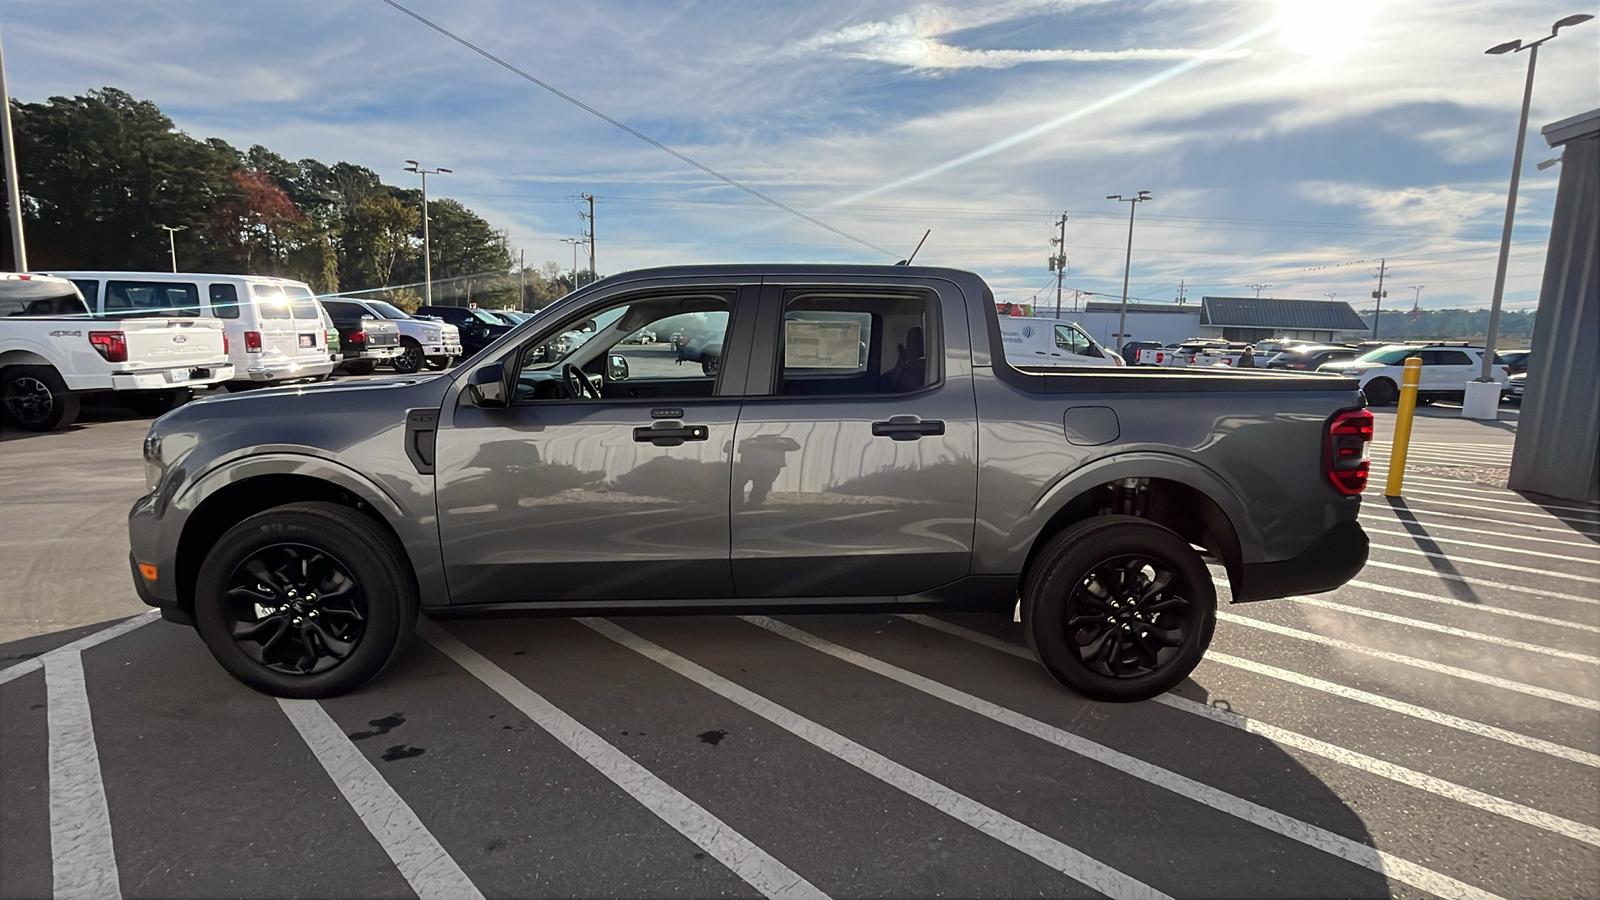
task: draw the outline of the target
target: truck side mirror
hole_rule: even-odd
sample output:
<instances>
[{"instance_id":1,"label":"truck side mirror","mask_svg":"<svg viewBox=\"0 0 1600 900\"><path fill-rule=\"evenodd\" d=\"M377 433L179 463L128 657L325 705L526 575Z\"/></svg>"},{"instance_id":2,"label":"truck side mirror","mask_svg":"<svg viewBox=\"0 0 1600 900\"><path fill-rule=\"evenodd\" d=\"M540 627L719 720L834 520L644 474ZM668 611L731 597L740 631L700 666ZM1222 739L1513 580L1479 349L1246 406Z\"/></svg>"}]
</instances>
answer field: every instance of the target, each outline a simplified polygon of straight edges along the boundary
<instances>
[{"instance_id":1,"label":"truck side mirror","mask_svg":"<svg viewBox=\"0 0 1600 900\"><path fill-rule=\"evenodd\" d=\"M629 365L626 357L619 354L613 354L609 356L606 380L610 382L626 381L629 376Z\"/></svg>"},{"instance_id":2,"label":"truck side mirror","mask_svg":"<svg viewBox=\"0 0 1600 900\"><path fill-rule=\"evenodd\" d=\"M469 379L467 390L474 405L483 408L502 408L507 406L503 372L501 365L497 363L479 368L473 372Z\"/></svg>"}]
</instances>

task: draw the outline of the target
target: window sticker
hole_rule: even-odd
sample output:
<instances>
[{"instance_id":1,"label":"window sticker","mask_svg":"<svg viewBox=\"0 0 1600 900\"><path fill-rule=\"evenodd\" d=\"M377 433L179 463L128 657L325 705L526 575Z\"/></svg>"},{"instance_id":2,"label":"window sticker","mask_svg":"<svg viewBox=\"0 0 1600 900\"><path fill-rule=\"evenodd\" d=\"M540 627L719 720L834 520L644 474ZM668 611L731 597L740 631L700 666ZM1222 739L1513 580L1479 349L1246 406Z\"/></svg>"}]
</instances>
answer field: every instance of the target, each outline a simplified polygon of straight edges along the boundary
<instances>
[{"instance_id":1,"label":"window sticker","mask_svg":"<svg viewBox=\"0 0 1600 900\"><path fill-rule=\"evenodd\" d=\"M808 321L791 319L786 321L784 365L789 368L820 368L857 370L860 366L861 325L857 322L837 321Z\"/></svg>"}]
</instances>

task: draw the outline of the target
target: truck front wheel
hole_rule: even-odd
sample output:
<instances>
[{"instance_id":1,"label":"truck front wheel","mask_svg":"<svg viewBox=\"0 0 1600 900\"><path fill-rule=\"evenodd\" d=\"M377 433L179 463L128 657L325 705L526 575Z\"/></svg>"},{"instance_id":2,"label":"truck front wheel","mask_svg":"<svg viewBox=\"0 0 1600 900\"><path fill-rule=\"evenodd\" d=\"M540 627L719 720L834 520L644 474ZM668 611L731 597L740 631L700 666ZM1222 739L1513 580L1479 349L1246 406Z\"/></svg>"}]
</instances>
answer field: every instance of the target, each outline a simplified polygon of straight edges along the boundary
<instances>
[{"instance_id":1,"label":"truck front wheel","mask_svg":"<svg viewBox=\"0 0 1600 900\"><path fill-rule=\"evenodd\" d=\"M305 502L274 508L250 517L227 531L208 552L195 583L194 617L199 634L215 658L234 678L259 691L282 698L325 698L348 692L367 682L399 657L413 634L419 601L404 553L390 533L362 513L332 502Z\"/></svg>"},{"instance_id":2,"label":"truck front wheel","mask_svg":"<svg viewBox=\"0 0 1600 900\"><path fill-rule=\"evenodd\" d=\"M400 374L413 374L421 369L424 363L424 357L421 345L416 341L408 337L402 337L401 342L403 349L401 355L390 361L394 371Z\"/></svg>"},{"instance_id":3,"label":"truck front wheel","mask_svg":"<svg viewBox=\"0 0 1600 900\"><path fill-rule=\"evenodd\" d=\"M1039 553L1022 586L1023 627L1038 658L1058 682L1095 701L1128 702L1149 699L1175 687L1196 668L1210 642L1215 625L1216 597L1209 571L1200 556L1182 538L1160 525L1130 516L1103 516L1078 523L1052 538Z\"/></svg>"},{"instance_id":4,"label":"truck front wheel","mask_svg":"<svg viewBox=\"0 0 1600 900\"><path fill-rule=\"evenodd\" d=\"M8 419L19 428L27 431L46 432L71 425L80 411L80 399L70 393L58 372L49 366L14 366L7 369L0 378L0 402Z\"/></svg>"}]
</instances>

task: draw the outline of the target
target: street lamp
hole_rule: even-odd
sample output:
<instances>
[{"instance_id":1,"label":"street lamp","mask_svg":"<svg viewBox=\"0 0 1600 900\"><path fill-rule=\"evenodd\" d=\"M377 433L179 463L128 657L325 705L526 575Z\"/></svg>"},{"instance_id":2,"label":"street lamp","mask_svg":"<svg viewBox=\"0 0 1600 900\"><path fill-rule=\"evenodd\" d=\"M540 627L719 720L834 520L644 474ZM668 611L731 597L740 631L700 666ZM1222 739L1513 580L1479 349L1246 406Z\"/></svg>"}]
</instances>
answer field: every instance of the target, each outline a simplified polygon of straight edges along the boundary
<instances>
[{"instance_id":1,"label":"street lamp","mask_svg":"<svg viewBox=\"0 0 1600 900\"><path fill-rule=\"evenodd\" d=\"M408 165L405 171L420 174L422 179L422 221L424 242L425 290L425 304L432 305L431 248L426 180L428 174L448 174L453 172L448 168L427 169L421 166L417 160L409 159L405 161Z\"/></svg>"},{"instance_id":2,"label":"street lamp","mask_svg":"<svg viewBox=\"0 0 1600 900\"><path fill-rule=\"evenodd\" d=\"M172 272L175 273L178 271L176 260L175 247L175 233L182 230L186 230L188 226L169 226L162 224L158 224L158 227L168 232L169 236L169 250L171 261Z\"/></svg>"},{"instance_id":3,"label":"street lamp","mask_svg":"<svg viewBox=\"0 0 1600 900\"><path fill-rule=\"evenodd\" d=\"M1519 39L1497 45L1484 52L1489 55L1498 55L1525 50L1530 51L1506 209L1480 375L1476 382L1489 382L1493 380L1490 374L1494 359L1499 317L1502 303L1515 210L1534 80L1537 52L1540 45L1554 38L1562 28L1584 23L1595 17L1588 14L1574 14L1554 22L1549 35L1525 44Z\"/></svg>"},{"instance_id":4,"label":"street lamp","mask_svg":"<svg viewBox=\"0 0 1600 900\"><path fill-rule=\"evenodd\" d=\"M1131 265L1131 251L1135 213L1138 203L1153 199L1149 191L1141 190L1134 196L1125 198L1121 195L1107 195L1106 199L1130 203L1130 216L1121 307L1117 339L1119 345L1126 342L1125 326L1128 288Z\"/></svg>"},{"instance_id":5,"label":"street lamp","mask_svg":"<svg viewBox=\"0 0 1600 900\"><path fill-rule=\"evenodd\" d=\"M1253 283L1246 285L1246 287L1254 290L1256 298L1259 298L1263 289L1269 288L1276 285Z\"/></svg>"},{"instance_id":6,"label":"street lamp","mask_svg":"<svg viewBox=\"0 0 1600 900\"><path fill-rule=\"evenodd\" d=\"M587 244L587 241L583 239L565 238L560 241L572 245L574 258L572 269L572 289L577 291L577 255L579 246Z\"/></svg>"}]
</instances>

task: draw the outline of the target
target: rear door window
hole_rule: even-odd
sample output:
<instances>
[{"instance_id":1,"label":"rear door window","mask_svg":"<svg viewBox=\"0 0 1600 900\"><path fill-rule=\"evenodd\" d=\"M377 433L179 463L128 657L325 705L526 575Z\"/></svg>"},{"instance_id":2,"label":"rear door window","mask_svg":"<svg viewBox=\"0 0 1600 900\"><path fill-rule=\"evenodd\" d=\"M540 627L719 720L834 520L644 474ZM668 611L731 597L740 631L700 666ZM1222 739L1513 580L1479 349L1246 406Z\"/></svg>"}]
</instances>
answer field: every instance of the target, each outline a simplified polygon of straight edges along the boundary
<instances>
[{"instance_id":1,"label":"rear door window","mask_svg":"<svg viewBox=\"0 0 1600 900\"><path fill-rule=\"evenodd\" d=\"M99 297L100 282L96 279L69 279L76 285L81 293L88 310L92 313L98 310L97 304Z\"/></svg>"},{"instance_id":2,"label":"rear door window","mask_svg":"<svg viewBox=\"0 0 1600 900\"><path fill-rule=\"evenodd\" d=\"M107 281L104 309L106 315L129 316L147 315L154 316L200 316L200 300L198 287L195 283L127 281Z\"/></svg>"},{"instance_id":3,"label":"rear door window","mask_svg":"<svg viewBox=\"0 0 1600 900\"><path fill-rule=\"evenodd\" d=\"M238 319L240 315L239 301L236 284L228 283L217 283L209 285L208 298L212 315L221 319Z\"/></svg>"},{"instance_id":4,"label":"rear door window","mask_svg":"<svg viewBox=\"0 0 1600 900\"><path fill-rule=\"evenodd\" d=\"M290 320L294 317L290 307L289 300L281 286L272 284L253 283L249 287L262 320Z\"/></svg>"},{"instance_id":5,"label":"rear door window","mask_svg":"<svg viewBox=\"0 0 1600 900\"><path fill-rule=\"evenodd\" d=\"M806 292L792 296L786 301L779 341L779 395L845 395L864 396L903 394L921 390L937 383L937 371L927 352L930 306L927 296L899 294L839 294Z\"/></svg>"}]
</instances>

